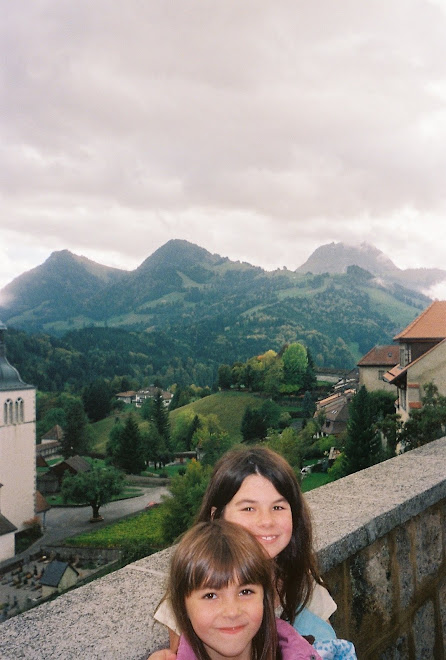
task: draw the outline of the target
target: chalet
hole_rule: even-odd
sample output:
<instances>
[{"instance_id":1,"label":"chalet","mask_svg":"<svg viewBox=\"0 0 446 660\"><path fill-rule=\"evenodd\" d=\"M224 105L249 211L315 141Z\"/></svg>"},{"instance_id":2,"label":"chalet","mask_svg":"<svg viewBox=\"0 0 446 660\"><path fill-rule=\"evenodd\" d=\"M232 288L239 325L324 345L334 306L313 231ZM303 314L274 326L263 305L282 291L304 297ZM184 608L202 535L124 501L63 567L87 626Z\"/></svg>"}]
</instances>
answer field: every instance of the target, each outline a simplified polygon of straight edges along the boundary
<instances>
[{"instance_id":1,"label":"chalet","mask_svg":"<svg viewBox=\"0 0 446 660\"><path fill-rule=\"evenodd\" d=\"M79 574L77 570L72 566L69 563L56 560L52 560L46 567L40 581L42 588L42 597L44 598L58 592L60 593L74 586L78 580Z\"/></svg>"},{"instance_id":2,"label":"chalet","mask_svg":"<svg viewBox=\"0 0 446 660\"><path fill-rule=\"evenodd\" d=\"M399 360L399 347L396 343L391 345L376 346L369 351L358 363L359 373L359 386L365 386L368 391L382 390L394 392L394 387L385 380L383 375L398 364Z\"/></svg>"},{"instance_id":3,"label":"chalet","mask_svg":"<svg viewBox=\"0 0 446 660\"><path fill-rule=\"evenodd\" d=\"M337 392L321 400L316 403L316 411L314 414L315 419L322 414L325 418L321 432L322 437L330 435L338 436L346 429L349 413L349 406L352 399L356 392L356 389L351 389L341 392Z\"/></svg>"},{"instance_id":4,"label":"chalet","mask_svg":"<svg viewBox=\"0 0 446 660\"><path fill-rule=\"evenodd\" d=\"M39 444L36 444L36 456L40 456L46 458L60 454L61 448L61 442L63 438L63 429L58 425L57 424L42 436Z\"/></svg>"},{"instance_id":5,"label":"chalet","mask_svg":"<svg viewBox=\"0 0 446 660\"><path fill-rule=\"evenodd\" d=\"M435 301L401 332L393 338L399 343L399 363L384 374L385 381L397 388L396 410L401 416L403 423L407 420L412 409L421 408L425 385L431 381L436 385L440 394L446 396L446 301Z\"/></svg>"},{"instance_id":6,"label":"chalet","mask_svg":"<svg viewBox=\"0 0 446 660\"><path fill-rule=\"evenodd\" d=\"M136 393L135 400L136 407L140 407L146 399L154 399L160 390L163 403L165 407L169 407L173 394L170 392L166 391L154 386L150 386L150 387L144 390L140 390Z\"/></svg>"},{"instance_id":7,"label":"chalet","mask_svg":"<svg viewBox=\"0 0 446 660\"><path fill-rule=\"evenodd\" d=\"M49 473L57 478L58 486L60 488L66 472L75 475L81 473L91 471L91 464L85 459L77 455L66 459L50 468Z\"/></svg>"},{"instance_id":8,"label":"chalet","mask_svg":"<svg viewBox=\"0 0 446 660\"><path fill-rule=\"evenodd\" d=\"M135 404L136 407L141 407L145 400L154 398L159 390L160 390L164 406L168 407L173 397L172 393L154 386L151 386L145 389L137 391L129 391L116 394L116 398L127 404Z\"/></svg>"},{"instance_id":9,"label":"chalet","mask_svg":"<svg viewBox=\"0 0 446 660\"><path fill-rule=\"evenodd\" d=\"M117 400L122 401L127 404L131 404L135 402L136 395L136 391L127 391L125 392L121 392L116 394L116 396Z\"/></svg>"}]
</instances>

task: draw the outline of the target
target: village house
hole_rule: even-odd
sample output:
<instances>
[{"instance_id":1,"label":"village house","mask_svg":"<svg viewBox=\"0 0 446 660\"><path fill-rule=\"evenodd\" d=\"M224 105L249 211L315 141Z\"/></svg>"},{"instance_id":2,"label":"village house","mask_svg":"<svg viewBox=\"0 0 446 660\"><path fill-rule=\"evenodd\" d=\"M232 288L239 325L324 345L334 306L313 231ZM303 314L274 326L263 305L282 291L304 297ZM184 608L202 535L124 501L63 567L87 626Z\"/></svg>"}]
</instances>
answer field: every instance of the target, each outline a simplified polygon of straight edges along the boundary
<instances>
[{"instance_id":1,"label":"village house","mask_svg":"<svg viewBox=\"0 0 446 660\"><path fill-rule=\"evenodd\" d=\"M356 389L348 389L344 391L337 392L317 402L316 403L316 410L314 414L315 418L323 416L324 419L320 434L322 436L326 436L331 435L338 436L346 430L349 413L349 406L352 399L356 392Z\"/></svg>"},{"instance_id":2,"label":"village house","mask_svg":"<svg viewBox=\"0 0 446 660\"><path fill-rule=\"evenodd\" d=\"M72 566L69 563L56 560L52 560L47 566L40 580L40 583L42 587L42 598L45 598L57 592L61 593L66 590L75 585L78 579L79 575L78 571Z\"/></svg>"},{"instance_id":3,"label":"village house","mask_svg":"<svg viewBox=\"0 0 446 660\"><path fill-rule=\"evenodd\" d=\"M171 400L173 397L172 393L154 386L151 386L145 389L137 391L129 391L116 394L116 398L127 404L135 404L136 407L141 407L146 399L154 399L159 390L161 393L163 403L166 408L170 405Z\"/></svg>"},{"instance_id":4,"label":"village house","mask_svg":"<svg viewBox=\"0 0 446 660\"><path fill-rule=\"evenodd\" d=\"M359 386L365 386L368 391L372 391L381 390L394 392L394 387L384 380L384 376L388 370L396 366L399 361L399 347L396 343L391 345L375 346L358 362L359 374Z\"/></svg>"},{"instance_id":5,"label":"village house","mask_svg":"<svg viewBox=\"0 0 446 660\"><path fill-rule=\"evenodd\" d=\"M384 380L396 389L397 394L396 407L396 412L400 414L402 422L406 422L412 409L421 408L425 385L431 382L437 387L440 394L446 396L446 301L435 301L402 331L393 338L398 342L399 354L398 364L384 373Z\"/></svg>"},{"instance_id":6,"label":"village house","mask_svg":"<svg viewBox=\"0 0 446 660\"><path fill-rule=\"evenodd\" d=\"M36 456L41 456L45 458L59 455L61 448L61 442L63 438L63 430L59 425L55 425L41 437L40 443L36 445Z\"/></svg>"}]
</instances>

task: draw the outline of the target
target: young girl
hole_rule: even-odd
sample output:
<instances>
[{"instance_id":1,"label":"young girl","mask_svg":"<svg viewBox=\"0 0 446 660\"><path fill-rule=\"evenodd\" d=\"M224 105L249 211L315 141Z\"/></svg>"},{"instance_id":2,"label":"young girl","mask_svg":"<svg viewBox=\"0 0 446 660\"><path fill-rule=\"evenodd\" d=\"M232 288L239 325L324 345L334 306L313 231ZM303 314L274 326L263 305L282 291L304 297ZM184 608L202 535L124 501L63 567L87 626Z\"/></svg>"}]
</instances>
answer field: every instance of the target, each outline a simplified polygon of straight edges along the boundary
<instances>
[{"instance_id":1,"label":"young girl","mask_svg":"<svg viewBox=\"0 0 446 660\"><path fill-rule=\"evenodd\" d=\"M274 604L275 592L271 562L254 537L241 526L220 520L198 524L186 533L175 550L172 560L167 595L179 626L182 631L176 660L222 660L227 657L236 660L275 660L278 656L284 660L320 660L320 656L305 639L283 620L275 621Z\"/></svg>"},{"instance_id":2,"label":"young girl","mask_svg":"<svg viewBox=\"0 0 446 660\"><path fill-rule=\"evenodd\" d=\"M279 454L267 448L254 446L233 449L226 453L216 464L197 517L197 522L222 519L236 523L249 530L257 539L274 562L276 592L276 605L282 609L281 618L291 623L301 635L310 636L317 640L330 640L337 637L327 618L336 610L336 605L325 588L318 571L312 544L312 530L309 512L293 470ZM177 651L179 630L166 599L155 613L155 619L169 627L171 651Z\"/></svg>"}]
</instances>

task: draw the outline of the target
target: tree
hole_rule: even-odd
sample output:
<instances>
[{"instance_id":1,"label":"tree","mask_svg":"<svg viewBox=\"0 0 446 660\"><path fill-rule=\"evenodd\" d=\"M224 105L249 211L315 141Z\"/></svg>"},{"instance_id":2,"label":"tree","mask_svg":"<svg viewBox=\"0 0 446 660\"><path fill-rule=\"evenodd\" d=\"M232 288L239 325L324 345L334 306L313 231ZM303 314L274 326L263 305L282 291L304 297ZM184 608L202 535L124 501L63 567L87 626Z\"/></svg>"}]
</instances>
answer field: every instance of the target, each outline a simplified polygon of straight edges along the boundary
<instances>
[{"instance_id":1,"label":"tree","mask_svg":"<svg viewBox=\"0 0 446 660\"><path fill-rule=\"evenodd\" d=\"M200 425L196 432L196 443L202 457L200 460L203 466L213 466L220 457L225 453L234 445L234 441L232 440L227 432L223 430L218 416L214 414L210 414L200 418Z\"/></svg>"},{"instance_id":2,"label":"tree","mask_svg":"<svg viewBox=\"0 0 446 660\"><path fill-rule=\"evenodd\" d=\"M165 448L165 452L162 460L164 464L170 461L173 455L171 447L170 432L170 427L168 413L164 405L161 390L158 389L152 401L150 421L152 421L154 424Z\"/></svg>"},{"instance_id":3,"label":"tree","mask_svg":"<svg viewBox=\"0 0 446 660\"><path fill-rule=\"evenodd\" d=\"M303 377L302 386L305 390L312 391L316 389L317 385L317 379L313 359L311 353L309 349L307 349L307 358L308 362L307 367L305 373Z\"/></svg>"},{"instance_id":4,"label":"tree","mask_svg":"<svg viewBox=\"0 0 446 660\"><path fill-rule=\"evenodd\" d=\"M280 389L283 382L284 372L283 359L277 356L274 361L266 366L266 371L264 379L264 391L275 397L280 393Z\"/></svg>"},{"instance_id":5,"label":"tree","mask_svg":"<svg viewBox=\"0 0 446 660\"><path fill-rule=\"evenodd\" d=\"M310 391L306 389L304 396L302 404L303 415L305 419L312 417L315 411L316 407L312 396Z\"/></svg>"},{"instance_id":6,"label":"tree","mask_svg":"<svg viewBox=\"0 0 446 660\"><path fill-rule=\"evenodd\" d=\"M243 437L243 441L249 443L258 441L265 438L269 428L276 428L279 423L281 412L280 406L272 401L266 400L260 408L253 409L251 406L247 406L241 424L241 432Z\"/></svg>"},{"instance_id":7,"label":"tree","mask_svg":"<svg viewBox=\"0 0 446 660\"><path fill-rule=\"evenodd\" d=\"M347 435L343 453L342 466L343 475L347 475L369 467L375 463L379 462L381 445L379 435L375 427L372 413L370 397L365 387L363 385L354 397L350 405L349 418L347 425Z\"/></svg>"},{"instance_id":8,"label":"tree","mask_svg":"<svg viewBox=\"0 0 446 660\"><path fill-rule=\"evenodd\" d=\"M296 342L289 345L287 349L284 352L282 357L284 366L284 384L282 387L282 391L290 393L299 391L303 387L304 379L308 365L308 360L306 348L300 343Z\"/></svg>"},{"instance_id":9,"label":"tree","mask_svg":"<svg viewBox=\"0 0 446 660\"><path fill-rule=\"evenodd\" d=\"M116 496L120 495L123 489L124 475L120 472L112 467L102 467L98 464L94 463L90 471L77 474L78 475L66 474L62 483L62 496L65 502L69 501L75 503L88 505L92 507L92 521L103 520L99 513L100 507L108 503Z\"/></svg>"},{"instance_id":10,"label":"tree","mask_svg":"<svg viewBox=\"0 0 446 660\"><path fill-rule=\"evenodd\" d=\"M142 443L144 451L144 456L147 463L148 464L152 462L156 470L157 464L162 465L162 461L165 451L165 446L163 440L159 434L154 422L149 422L147 427L142 434Z\"/></svg>"},{"instance_id":11,"label":"tree","mask_svg":"<svg viewBox=\"0 0 446 660\"><path fill-rule=\"evenodd\" d=\"M114 432L113 461L116 466L128 473L135 474L139 474L145 467L145 455L143 439L133 415L129 415L122 429Z\"/></svg>"},{"instance_id":12,"label":"tree","mask_svg":"<svg viewBox=\"0 0 446 660\"><path fill-rule=\"evenodd\" d=\"M282 433L274 432L268 439L268 446L275 451L283 456L296 472L298 475L302 464L301 444L298 435L295 430L289 427L289 428L283 430Z\"/></svg>"},{"instance_id":13,"label":"tree","mask_svg":"<svg viewBox=\"0 0 446 660\"><path fill-rule=\"evenodd\" d=\"M171 496L164 499L162 506L163 515L161 520L163 541L166 544L171 544L187 529L191 526L200 505L209 480L211 469L205 467L193 459L187 466L185 474L173 477L169 488Z\"/></svg>"},{"instance_id":14,"label":"tree","mask_svg":"<svg viewBox=\"0 0 446 660\"><path fill-rule=\"evenodd\" d=\"M110 385L102 378L101 379L97 379L85 387L82 394L84 409L91 422L96 422L107 417L111 410L112 392Z\"/></svg>"},{"instance_id":15,"label":"tree","mask_svg":"<svg viewBox=\"0 0 446 660\"><path fill-rule=\"evenodd\" d=\"M446 397L439 394L438 388L434 383L430 382L424 386L424 395L422 398L422 409L411 410L409 418L404 424L400 436L401 444L407 449L412 449L423 445L445 435L446 425Z\"/></svg>"},{"instance_id":16,"label":"tree","mask_svg":"<svg viewBox=\"0 0 446 660\"><path fill-rule=\"evenodd\" d=\"M66 412L66 422L63 428L62 449L62 454L64 458L76 455L80 455L88 453L91 442L91 436L88 427L88 420L83 407L82 403L80 399L73 399L70 404Z\"/></svg>"},{"instance_id":17,"label":"tree","mask_svg":"<svg viewBox=\"0 0 446 660\"><path fill-rule=\"evenodd\" d=\"M218 386L222 389L230 389L232 382L232 378L231 367L226 364L221 364L218 370Z\"/></svg>"}]
</instances>

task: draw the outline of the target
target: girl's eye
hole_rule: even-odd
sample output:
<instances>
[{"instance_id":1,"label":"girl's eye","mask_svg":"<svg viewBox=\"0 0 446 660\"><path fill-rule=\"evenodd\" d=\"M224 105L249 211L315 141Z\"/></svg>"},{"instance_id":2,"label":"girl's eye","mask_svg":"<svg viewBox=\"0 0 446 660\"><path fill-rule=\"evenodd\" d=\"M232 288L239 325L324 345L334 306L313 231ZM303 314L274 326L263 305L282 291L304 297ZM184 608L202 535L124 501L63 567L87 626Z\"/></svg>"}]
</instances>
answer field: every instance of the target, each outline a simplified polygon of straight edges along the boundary
<instances>
[{"instance_id":1,"label":"girl's eye","mask_svg":"<svg viewBox=\"0 0 446 660\"><path fill-rule=\"evenodd\" d=\"M203 595L203 599L208 599L208 600L216 598L216 594L214 592L210 592Z\"/></svg>"},{"instance_id":2,"label":"girl's eye","mask_svg":"<svg viewBox=\"0 0 446 660\"><path fill-rule=\"evenodd\" d=\"M254 509L253 507L249 506L246 507L241 510L246 511L253 511Z\"/></svg>"},{"instance_id":3,"label":"girl's eye","mask_svg":"<svg viewBox=\"0 0 446 660\"><path fill-rule=\"evenodd\" d=\"M246 595L250 595L254 593L254 591L250 588L246 588L241 590L240 595L244 596Z\"/></svg>"},{"instance_id":4,"label":"girl's eye","mask_svg":"<svg viewBox=\"0 0 446 660\"><path fill-rule=\"evenodd\" d=\"M284 510L284 507L280 505L275 505L273 508L273 510Z\"/></svg>"}]
</instances>

